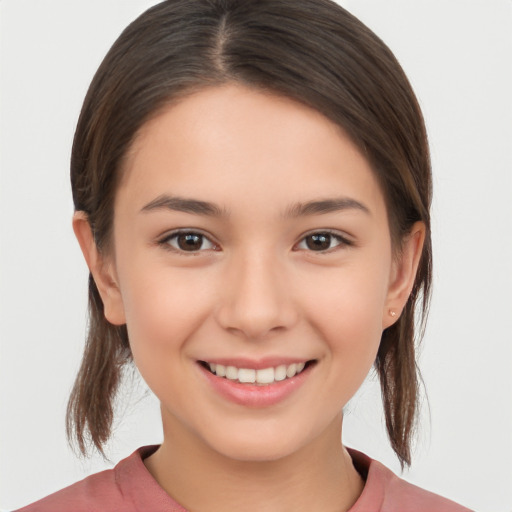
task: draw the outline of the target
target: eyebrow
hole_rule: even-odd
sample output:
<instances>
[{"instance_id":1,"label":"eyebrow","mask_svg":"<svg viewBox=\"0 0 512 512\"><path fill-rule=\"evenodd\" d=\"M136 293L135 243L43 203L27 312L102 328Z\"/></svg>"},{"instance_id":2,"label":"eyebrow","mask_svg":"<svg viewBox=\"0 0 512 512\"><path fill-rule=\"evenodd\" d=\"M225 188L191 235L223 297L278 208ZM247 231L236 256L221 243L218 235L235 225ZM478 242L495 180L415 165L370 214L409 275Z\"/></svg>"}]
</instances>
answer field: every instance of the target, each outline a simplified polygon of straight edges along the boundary
<instances>
[{"instance_id":1,"label":"eyebrow","mask_svg":"<svg viewBox=\"0 0 512 512\"><path fill-rule=\"evenodd\" d=\"M195 199L191 199L174 196L163 195L158 197L143 207L141 211L146 212L163 209L177 211L199 215L217 217L226 217L228 214L226 210L212 203Z\"/></svg>"},{"instance_id":2,"label":"eyebrow","mask_svg":"<svg viewBox=\"0 0 512 512\"><path fill-rule=\"evenodd\" d=\"M294 217L314 215L318 215L337 212L347 210L359 210L369 215L371 210L362 203L354 199L346 197L339 197L337 198L330 198L319 200L314 200L303 203L299 202L292 205L285 211L284 217Z\"/></svg>"},{"instance_id":3,"label":"eyebrow","mask_svg":"<svg viewBox=\"0 0 512 512\"><path fill-rule=\"evenodd\" d=\"M167 210L178 211L197 215L215 217L228 217L230 212L213 203L196 199L165 195L161 195L143 207L140 212L150 212L156 210ZM370 214L370 210L362 203L354 199L346 197L338 197L319 200L313 200L306 202L298 202L291 205L285 210L283 218L293 218L304 216L318 215L337 212L347 210L358 210Z\"/></svg>"}]
</instances>

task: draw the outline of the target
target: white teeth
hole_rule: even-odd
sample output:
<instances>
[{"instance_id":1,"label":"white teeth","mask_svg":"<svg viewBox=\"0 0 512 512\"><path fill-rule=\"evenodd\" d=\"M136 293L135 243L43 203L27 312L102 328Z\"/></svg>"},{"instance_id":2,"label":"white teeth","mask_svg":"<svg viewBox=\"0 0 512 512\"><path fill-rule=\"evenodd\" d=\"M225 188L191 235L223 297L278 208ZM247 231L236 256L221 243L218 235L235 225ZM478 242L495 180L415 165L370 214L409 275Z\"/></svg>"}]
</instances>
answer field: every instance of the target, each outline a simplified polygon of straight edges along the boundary
<instances>
[{"instance_id":1,"label":"white teeth","mask_svg":"<svg viewBox=\"0 0 512 512\"><path fill-rule=\"evenodd\" d=\"M231 380L238 380L238 370L236 367L232 366L227 366L226 371L226 378L227 378Z\"/></svg>"},{"instance_id":2,"label":"white teeth","mask_svg":"<svg viewBox=\"0 0 512 512\"><path fill-rule=\"evenodd\" d=\"M296 364L292 364L288 366L286 373L287 377L290 378L294 376L297 372L297 366Z\"/></svg>"},{"instance_id":3,"label":"white teeth","mask_svg":"<svg viewBox=\"0 0 512 512\"><path fill-rule=\"evenodd\" d=\"M232 366L226 366L214 363L208 363L210 370L219 377L224 377L230 380L237 380L241 383L256 383L262 385L271 384L275 382L283 381L287 378L291 378L303 371L305 367L305 362L293 363L289 365L281 365L274 368L272 367L257 370L245 368L239 368Z\"/></svg>"},{"instance_id":4,"label":"white teeth","mask_svg":"<svg viewBox=\"0 0 512 512\"><path fill-rule=\"evenodd\" d=\"M285 379L286 378L287 368L285 365L280 365L282 366L278 366L275 370L275 380L277 381L281 381Z\"/></svg>"},{"instance_id":5,"label":"white teeth","mask_svg":"<svg viewBox=\"0 0 512 512\"><path fill-rule=\"evenodd\" d=\"M254 383L256 379L256 370L252 369L239 369L238 372L238 378L239 382L244 383Z\"/></svg>"},{"instance_id":6,"label":"white teeth","mask_svg":"<svg viewBox=\"0 0 512 512\"><path fill-rule=\"evenodd\" d=\"M275 373L274 368L268 368L264 369L261 369L256 371L256 382L257 382L261 384L266 384L274 382Z\"/></svg>"},{"instance_id":7,"label":"white teeth","mask_svg":"<svg viewBox=\"0 0 512 512\"><path fill-rule=\"evenodd\" d=\"M217 363L215 373L220 377L225 377L226 375L226 368L224 365L218 364Z\"/></svg>"}]
</instances>

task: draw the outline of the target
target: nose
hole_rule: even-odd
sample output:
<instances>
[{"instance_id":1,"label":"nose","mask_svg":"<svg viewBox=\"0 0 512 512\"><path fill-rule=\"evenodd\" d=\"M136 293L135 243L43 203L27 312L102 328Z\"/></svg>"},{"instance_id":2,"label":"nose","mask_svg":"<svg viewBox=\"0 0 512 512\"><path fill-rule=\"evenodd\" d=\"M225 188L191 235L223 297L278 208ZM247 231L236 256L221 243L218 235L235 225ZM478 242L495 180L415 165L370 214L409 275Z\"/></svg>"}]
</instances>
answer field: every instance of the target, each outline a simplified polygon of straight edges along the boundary
<instances>
[{"instance_id":1,"label":"nose","mask_svg":"<svg viewBox=\"0 0 512 512\"><path fill-rule=\"evenodd\" d=\"M289 329L297 322L298 313L293 301L293 295L287 274L284 268L273 255L250 254L236 262L231 262L225 274L217 310L217 320L223 328L235 334L243 336L251 340L263 339L272 333Z\"/></svg>"}]
</instances>

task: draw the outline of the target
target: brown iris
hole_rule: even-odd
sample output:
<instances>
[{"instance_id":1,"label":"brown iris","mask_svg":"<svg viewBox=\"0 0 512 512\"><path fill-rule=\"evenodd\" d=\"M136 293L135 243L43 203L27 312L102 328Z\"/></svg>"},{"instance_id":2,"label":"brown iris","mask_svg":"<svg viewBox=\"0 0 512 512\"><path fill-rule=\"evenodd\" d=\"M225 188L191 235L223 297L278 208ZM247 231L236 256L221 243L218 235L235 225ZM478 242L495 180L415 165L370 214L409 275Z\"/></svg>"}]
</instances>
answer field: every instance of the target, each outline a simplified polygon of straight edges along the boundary
<instances>
[{"instance_id":1,"label":"brown iris","mask_svg":"<svg viewBox=\"0 0 512 512\"><path fill-rule=\"evenodd\" d=\"M184 233L176 236L177 244L180 249L184 251L193 251L200 250L203 244L203 236L198 234L190 233Z\"/></svg>"},{"instance_id":2,"label":"brown iris","mask_svg":"<svg viewBox=\"0 0 512 512\"><path fill-rule=\"evenodd\" d=\"M319 233L317 234L310 235L306 237L306 244L309 249L315 251L320 251L325 250L330 248L332 235L328 233Z\"/></svg>"}]
</instances>

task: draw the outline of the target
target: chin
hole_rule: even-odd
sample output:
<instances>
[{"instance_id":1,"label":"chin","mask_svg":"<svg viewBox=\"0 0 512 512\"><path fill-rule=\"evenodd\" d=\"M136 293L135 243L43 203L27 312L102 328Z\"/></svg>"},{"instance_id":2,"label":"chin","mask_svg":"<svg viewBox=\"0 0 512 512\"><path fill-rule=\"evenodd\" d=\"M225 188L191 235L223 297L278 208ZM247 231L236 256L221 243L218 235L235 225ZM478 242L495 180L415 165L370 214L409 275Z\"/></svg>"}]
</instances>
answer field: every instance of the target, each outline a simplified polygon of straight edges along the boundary
<instances>
[{"instance_id":1,"label":"chin","mask_svg":"<svg viewBox=\"0 0 512 512\"><path fill-rule=\"evenodd\" d=\"M304 436L304 432L285 429L276 425L277 429L263 427L251 429L241 428L234 432L225 433L217 432L221 435L209 435L205 442L218 454L229 459L242 462L267 462L276 461L287 457L299 451L313 440Z\"/></svg>"},{"instance_id":2,"label":"chin","mask_svg":"<svg viewBox=\"0 0 512 512\"><path fill-rule=\"evenodd\" d=\"M219 454L227 458L235 461L248 463L255 462L271 462L283 459L293 454L297 449L291 446L283 446L283 444L278 442L271 442L259 441L261 442L229 443L225 450L220 447L216 450Z\"/></svg>"}]
</instances>

